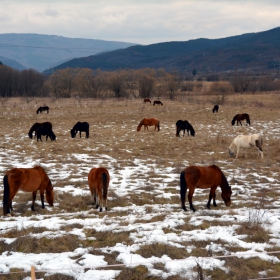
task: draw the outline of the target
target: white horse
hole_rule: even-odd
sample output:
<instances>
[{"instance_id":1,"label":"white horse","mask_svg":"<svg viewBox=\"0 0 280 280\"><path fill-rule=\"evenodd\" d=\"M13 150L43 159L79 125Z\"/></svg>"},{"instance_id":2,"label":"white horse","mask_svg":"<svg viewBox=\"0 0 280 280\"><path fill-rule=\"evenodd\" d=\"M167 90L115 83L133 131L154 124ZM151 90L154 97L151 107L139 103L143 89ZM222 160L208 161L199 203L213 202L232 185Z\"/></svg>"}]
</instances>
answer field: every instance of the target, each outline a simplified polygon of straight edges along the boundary
<instances>
[{"instance_id":1,"label":"white horse","mask_svg":"<svg viewBox=\"0 0 280 280\"><path fill-rule=\"evenodd\" d=\"M260 153L262 159L263 157L262 145L263 143L262 136L258 134L252 134L250 135L240 135L235 138L234 139L228 149L229 153L229 154L232 158L235 154L234 151L235 148L236 150L236 160L238 157L238 153L239 155L240 148L247 148L256 147L258 150L258 158Z\"/></svg>"}]
</instances>

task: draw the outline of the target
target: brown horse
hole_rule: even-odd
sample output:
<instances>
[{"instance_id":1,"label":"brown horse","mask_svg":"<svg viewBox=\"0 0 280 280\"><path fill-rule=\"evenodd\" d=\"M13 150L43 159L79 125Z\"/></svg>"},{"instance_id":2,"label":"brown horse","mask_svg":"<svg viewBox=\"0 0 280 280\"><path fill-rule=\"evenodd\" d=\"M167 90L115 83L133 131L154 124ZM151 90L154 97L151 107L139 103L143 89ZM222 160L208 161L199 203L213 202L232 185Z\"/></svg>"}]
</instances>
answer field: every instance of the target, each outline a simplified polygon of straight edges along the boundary
<instances>
[{"instance_id":1,"label":"brown horse","mask_svg":"<svg viewBox=\"0 0 280 280\"><path fill-rule=\"evenodd\" d=\"M142 119L137 128L137 131L140 131L142 126L144 125L144 132L147 128L148 131L148 126L155 126L154 130L158 129L156 130L160 131L160 121L156 118L146 118Z\"/></svg>"},{"instance_id":2,"label":"brown horse","mask_svg":"<svg viewBox=\"0 0 280 280\"><path fill-rule=\"evenodd\" d=\"M49 178L44 169L40 166L36 166L32 168L13 168L6 172L3 179L4 186L3 205L3 216L7 215L13 210L12 205L12 201L18 190L20 190L33 193L32 200L31 210L34 211L34 206L37 192L39 189L41 198L42 208L45 208L44 203L44 193L46 190L46 199L50 206L53 206L54 195L53 191L53 187L51 182Z\"/></svg>"},{"instance_id":3,"label":"brown horse","mask_svg":"<svg viewBox=\"0 0 280 280\"><path fill-rule=\"evenodd\" d=\"M163 103L159 100L155 100L153 103L153 106L155 106L155 104L162 105L163 107Z\"/></svg>"},{"instance_id":4,"label":"brown horse","mask_svg":"<svg viewBox=\"0 0 280 280\"><path fill-rule=\"evenodd\" d=\"M144 103L148 103L147 102L151 103L151 100L147 98L145 100L144 98Z\"/></svg>"},{"instance_id":5,"label":"brown horse","mask_svg":"<svg viewBox=\"0 0 280 280\"><path fill-rule=\"evenodd\" d=\"M236 120L237 122L237 126L239 122L240 125L242 125L241 120L246 120L246 125L250 125L250 118L249 114L245 113L241 114L239 114L235 115L232 121L232 125L236 124L235 123Z\"/></svg>"},{"instance_id":6,"label":"brown horse","mask_svg":"<svg viewBox=\"0 0 280 280\"><path fill-rule=\"evenodd\" d=\"M102 212L103 205L105 204L105 208L107 211L107 196L110 178L110 177L109 173L107 169L103 167L98 167L100 168L92 168L89 173L88 176L88 182L91 193L93 200L93 205L96 205L97 210L99 206L99 212Z\"/></svg>"},{"instance_id":7,"label":"brown horse","mask_svg":"<svg viewBox=\"0 0 280 280\"><path fill-rule=\"evenodd\" d=\"M52 129L52 123L48 122L38 123L37 122L33 124L28 133L29 136L32 140L34 130L35 132L35 137L37 134L37 132L36 132L39 127L46 127L50 129L51 131Z\"/></svg>"},{"instance_id":8,"label":"brown horse","mask_svg":"<svg viewBox=\"0 0 280 280\"><path fill-rule=\"evenodd\" d=\"M192 166L187 167L184 171L181 172L180 177L180 192L182 207L183 210L187 211L185 204L186 192L187 188L189 189L188 196L189 205L191 210L196 211L192 203L192 199L195 189L195 188L199 188L203 189L210 188L209 199L207 204L207 208L210 209L210 204L213 197L213 204L216 208L217 205L215 200L216 196L215 192L218 186L220 186L222 191L221 197L224 201L226 206L231 206L231 196L232 192L227 180L220 168L215 165L206 167Z\"/></svg>"}]
</instances>

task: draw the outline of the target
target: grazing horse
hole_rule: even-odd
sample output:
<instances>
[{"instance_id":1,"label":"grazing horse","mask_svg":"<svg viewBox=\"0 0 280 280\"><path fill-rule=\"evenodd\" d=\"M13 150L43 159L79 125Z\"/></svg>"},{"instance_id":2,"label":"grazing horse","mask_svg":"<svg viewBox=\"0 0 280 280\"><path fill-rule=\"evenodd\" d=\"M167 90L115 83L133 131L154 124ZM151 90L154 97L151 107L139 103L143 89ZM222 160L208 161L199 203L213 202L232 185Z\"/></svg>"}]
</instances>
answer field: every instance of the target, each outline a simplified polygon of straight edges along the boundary
<instances>
[{"instance_id":1,"label":"grazing horse","mask_svg":"<svg viewBox=\"0 0 280 280\"><path fill-rule=\"evenodd\" d=\"M44 112L42 111L47 111L48 114L49 112L49 107L47 106L42 106L44 107L39 107L36 112L38 114Z\"/></svg>"},{"instance_id":2,"label":"grazing horse","mask_svg":"<svg viewBox=\"0 0 280 280\"><path fill-rule=\"evenodd\" d=\"M214 112L218 113L219 107L219 105L214 105L213 109L212 110L213 113L216 113Z\"/></svg>"},{"instance_id":3,"label":"grazing horse","mask_svg":"<svg viewBox=\"0 0 280 280\"><path fill-rule=\"evenodd\" d=\"M144 103L148 103L147 102L151 103L151 100L147 98L145 100L144 98Z\"/></svg>"},{"instance_id":4,"label":"grazing horse","mask_svg":"<svg viewBox=\"0 0 280 280\"><path fill-rule=\"evenodd\" d=\"M32 192L32 201L31 210L34 211L34 206L36 198L37 191L39 190L40 192L42 208L45 208L44 201L44 193L46 190L46 199L50 206L53 206L54 195L53 191L53 187L51 182L49 178L44 169L40 166L36 166L32 168L13 168L6 172L3 179L4 186L3 203L3 215L5 216L9 214L13 210L12 205L12 201L19 189L26 192Z\"/></svg>"},{"instance_id":5,"label":"grazing horse","mask_svg":"<svg viewBox=\"0 0 280 280\"><path fill-rule=\"evenodd\" d=\"M236 156L235 158L237 159L241 148L245 148L245 149L253 147L256 147L258 150L258 158L260 153L262 159L263 157L263 152L262 147L263 143L262 136L258 134L251 134L249 135L239 135L233 140L228 149L229 153L230 156L233 157L235 156L234 150L236 149Z\"/></svg>"},{"instance_id":6,"label":"grazing horse","mask_svg":"<svg viewBox=\"0 0 280 280\"><path fill-rule=\"evenodd\" d=\"M183 121L184 120L178 120L176 123L176 136L179 137L180 137L180 131L183 130L183 137L185 133L185 130L187 130L188 136L190 132L191 136L195 136L195 131L192 126L187 120Z\"/></svg>"},{"instance_id":7,"label":"grazing horse","mask_svg":"<svg viewBox=\"0 0 280 280\"><path fill-rule=\"evenodd\" d=\"M81 132L86 132L86 138L90 137L89 136L89 123L87 122L77 122L71 130L70 133L72 138L75 138L77 133L79 132L80 134L80 139L81 137Z\"/></svg>"},{"instance_id":8,"label":"grazing horse","mask_svg":"<svg viewBox=\"0 0 280 280\"><path fill-rule=\"evenodd\" d=\"M148 126L155 126L154 130L158 129L156 130L160 131L160 121L156 118L146 118L142 119L137 128L137 131L140 131L142 126L144 125L144 132L147 128L148 131Z\"/></svg>"},{"instance_id":9,"label":"grazing horse","mask_svg":"<svg viewBox=\"0 0 280 280\"><path fill-rule=\"evenodd\" d=\"M48 137L52 140L50 141L56 140L56 136L52 130L48 127L39 127L36 132L37 134L37 143L40 139L42 143L42 139L41 136L46 136L46 140L47 142Z\"/></svg>"},{"instance_id":10,"label":"grazing horse","mask_svg":"<svg viewBox=\"0 0 280 280\"><path fill-rule=\"evenodd\" d=\"M207 207L210 211L210 203L213 198L213 204L216 208L217 205L215 200L216 196L215 192L218 186L220 186L222 191L221 196L226 206L231 206L231 196L232 192L227 180L225 176L219 167L215 165L206 167L194 166L190 166L183 170L180 175L180 192L182 208L183 210L187 211L185 204L186 196L186 192L187 188L189 189L188 194L188 199L191 210L196 211L192 203L192 199L195 189L196 188L205 189L210 188L209 198L208 200Z\"/></svg>"},{"instance_id":11,"label":"grazing horse","mask_svg":"<svg viewBox=\"0 0 280 280\"><path fill-rule=\"evenodd\" d=\"M98 167L100 168L92 168L89 173L88 176L88 182L90 190L93 200L93 205L96 205L97 210L99 206L99 212L102 212L103 206L104 205L105 205L105 209L107 212L107 197L110 178L110 177L109 173L107 169L103 167Z\"/></svg>"},{"instance_id":12,"label":"grazing horse","mask_svg":"<svg viewBox=\"0 0 280 280\"><path fill-rule=\"evenodd\" d=\"M163 107L163 103L159 100L155 100L153 103L153 106L155 106L155 104L162 105Z\"/></svg>"},{"instance_id":13,"label":"grazing horse","mask_svg":"<svg viewBox=\"0 0 280 280\"><path fill-rule=\"evenodd\" d=\"M33 136L33 132L35 131L35 137L37 134L36 132L39 127L49 127L47 128L52 129L52 124L49 122L44 122L42 123L37 123L33 124L28 133L29 136L32 140Z\"/></svg>"},{"instance_id":14,"label":"grazing horse","mask_svg":"<svg viewBox=\"0 0 280 280\"><path fill-rule=\"evenodd\" d=\"M245 113L241 114L239 114L235 115L232 121L232 125L236 124L235 123L236 120L237 122L237 126L239 122L240 125L242 125L241 120L245 120L244 119L246 120L246 125L250 125L250 119L249 114Z\"/></svg>"}]
</instances>

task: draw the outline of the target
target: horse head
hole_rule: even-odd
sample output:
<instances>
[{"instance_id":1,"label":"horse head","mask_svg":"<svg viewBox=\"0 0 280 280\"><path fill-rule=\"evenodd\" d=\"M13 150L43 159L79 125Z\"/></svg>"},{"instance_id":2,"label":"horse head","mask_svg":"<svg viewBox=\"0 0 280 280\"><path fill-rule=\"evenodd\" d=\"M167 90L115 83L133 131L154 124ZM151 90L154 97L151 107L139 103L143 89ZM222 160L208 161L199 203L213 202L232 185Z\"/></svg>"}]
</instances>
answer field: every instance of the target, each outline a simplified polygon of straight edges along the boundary
<instances>
[{"instance_id":1,"label":"horse head","mask_svg":"<svg viewBox=\"0 0 280 280\"><path fill-rule=\"evenodd\" d=\"M50 179L49 180L46 190L46 199L49 205L52 206L53 206L54 196L53 187L51 182Z\"/></svg>"},{"instance_id":2,"label":"horse head","mask_svg":"<svg viewBox=\"0 0 280 280\"><path fill-rule=\"evenodd\" d=\"M70 133L72 138L75 138L77 133L74 129L71 129Z\"/></svg>"},{"instance_id":3,"label":"horse head","mask_svg":"<svg viewBox=\"0 0 280 280\"><path fill-rule=\"evenodd\" d=\"M28 135L31 140L33 137L32 132L29 132Z\"/></svg>"},{"instance_id":4,"label":"horse head","mask_svg":"<svg viewBox=\"0 0 280 280\"><path fill-rule=\"evenodd\" d=\"M232 193L231 186L229 186L225 189L227 190L223 190L221 196L226 206L229 207L231 204L231 197Z\"/></svg>"},{"instance_id":5,"label":"horse head","mask_svg":"<svg viewBox=\"0 0 280 280\"><path fill-rule=\"evenodd\" d=\"M232 157L236 156L234 155L236 154L229 149L231 148L228 148L229 155Z\"/></svg>"}]
</instances>

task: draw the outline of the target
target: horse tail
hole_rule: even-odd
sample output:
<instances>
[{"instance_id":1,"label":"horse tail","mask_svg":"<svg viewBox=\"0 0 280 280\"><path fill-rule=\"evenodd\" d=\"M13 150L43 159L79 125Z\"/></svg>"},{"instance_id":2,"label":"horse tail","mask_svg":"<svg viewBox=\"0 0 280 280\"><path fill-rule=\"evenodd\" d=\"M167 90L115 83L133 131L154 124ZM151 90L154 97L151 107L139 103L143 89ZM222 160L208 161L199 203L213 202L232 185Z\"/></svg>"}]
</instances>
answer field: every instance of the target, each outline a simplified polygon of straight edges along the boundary
<instances>
[{"instance_id":1,"label":"horse tail","mask_svg":"<svg viewBox=\"0 0 280 280\"><path fill-rule=\"evenodd\" d=\"M256 141L255 139L256 146L262 153L262 146L263 142L261 134Z\"/></svg>"},{"instance_id":2,"label":"horse tail","mask_svg":"<svg viewBox=\"0 0 280 280\"><path fill-rule=\"evenodd\" d=\"M187 185L185 177L185 171L182 171L180 175L180 193L182 208L184 210L186 210L185 204L186 196Z\"/></svg>"},{"instance_id":3,"label":"horse tail","mask_svg":"<svg viewBox=\"0 0 280 280\"><path fill-rule=\"evenodd\" d=\"M8 181L8 175L5 175L3 179L4 190L3 199L3 215L6 216L9 212L9 206L10 208L9 201L10 193L10 189Z\"/></svg>"},{"instance_id":4,"label":"horse tail","mask_svg":"<svg viewBox=\"0 0 280 280\"><path fill-rule=\"evenodd\" d=\"M108 183L108 176L106 172L103 172L102 175L103 193L103 200L106 200L107 199Z\"/></svg>"}]
</instances>

